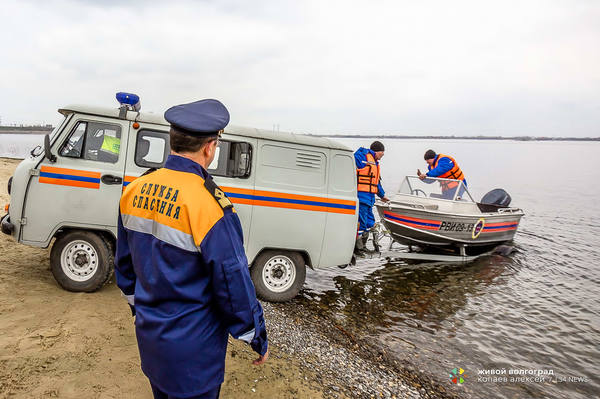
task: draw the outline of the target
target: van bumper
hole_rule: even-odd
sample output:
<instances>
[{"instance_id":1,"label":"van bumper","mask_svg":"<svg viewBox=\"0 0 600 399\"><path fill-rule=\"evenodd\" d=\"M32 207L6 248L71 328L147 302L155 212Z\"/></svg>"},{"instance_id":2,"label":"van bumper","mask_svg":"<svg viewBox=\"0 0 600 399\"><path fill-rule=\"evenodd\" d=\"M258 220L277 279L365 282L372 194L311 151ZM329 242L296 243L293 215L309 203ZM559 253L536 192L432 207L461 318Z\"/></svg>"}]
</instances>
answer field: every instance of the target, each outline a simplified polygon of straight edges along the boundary
<instances>
[{"instance_id":1,"label":"van bumper","mask_svg":"<svg viewBox=\"0 0 600 399\"><path fill-rule=\"evenodd\" d=\"M11 235L14 231L14 225L10 222L10 218L9 214L5 214L0 220L1 230L4 234Z\"/></svg>"}]
</instances>

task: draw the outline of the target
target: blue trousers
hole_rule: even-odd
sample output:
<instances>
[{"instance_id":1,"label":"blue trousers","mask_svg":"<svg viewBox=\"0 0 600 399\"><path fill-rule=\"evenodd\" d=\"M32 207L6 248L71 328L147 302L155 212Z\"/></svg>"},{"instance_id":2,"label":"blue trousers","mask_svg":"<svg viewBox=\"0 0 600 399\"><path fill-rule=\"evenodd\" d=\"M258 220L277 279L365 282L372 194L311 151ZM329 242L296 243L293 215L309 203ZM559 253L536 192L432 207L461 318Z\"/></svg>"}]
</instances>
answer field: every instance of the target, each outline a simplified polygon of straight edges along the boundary
<instances>
[{"instance_id":1,"label":"blue trousers","mask_svg":"<svg viewBox=\"0 0 600 399\"><path fill-rule=\"evenodd\" d=\"M375 220L373 212L372 205L365 204L363 203L359 203L359 222L358 235L360 235L374 226Z\"/></svg>"},{"instance_id":2,"label":"blue trousers","mask_svg":"<svg viewBox=\"0 0 600 399\"><path fill-rule=\"evenodd\" d=\"M214 389L197 396L187 397L184 399L218 399L220 392L220 385ZM172 396L167 394L159 389L151 383L152 392L155 399L183 399L183 398Z\"/></svg>"}]
</instances>

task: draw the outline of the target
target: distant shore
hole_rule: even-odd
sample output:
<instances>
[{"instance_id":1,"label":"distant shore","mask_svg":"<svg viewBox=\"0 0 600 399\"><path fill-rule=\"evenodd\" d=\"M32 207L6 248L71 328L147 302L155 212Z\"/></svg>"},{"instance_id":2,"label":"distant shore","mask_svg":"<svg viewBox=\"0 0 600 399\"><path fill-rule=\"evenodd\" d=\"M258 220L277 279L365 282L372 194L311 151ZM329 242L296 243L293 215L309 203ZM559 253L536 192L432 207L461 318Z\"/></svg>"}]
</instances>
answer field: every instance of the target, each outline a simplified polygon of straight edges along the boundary
<instances>
[{"instance_id":1,"label":"distant shore","mask_svg":"<svg viewBox=\"0 0 600 399\"><path fill-rule=\"evenodd\" d=\"M453 135L447 136L436 136L430 135L426 136L404 135L318 135L308 134L311 136L316 136L336 139L341 138L348 138L383 139L441 139L446 140L450 139L469 140L502 140L525 141L600 141L600 137L545 137L523 136L514 136L510 137L506 136L457 136Z\"/></svg>"},{"instance_id":2,"label":"distant shore","mask_svg":"<svg viewBox=\"0 0 600 399\"><path fill-rule=\"evenodd\" d=\"M0 134L46 134L51 132L54 127L50 125L45 125L43 126L0 126Z\"/></svg>"},{"instance_id":3,"label":"distant shore","mask_svg":"<svg viewBox=\"0 0 600 399\"><path fill-rule=\"evenodd\" d=\"M327 134L306 134L310 136L324 137L336 139L337 138L394 139L433 139L446 140L450 139L469 140L502 140L525 141L575 141L579 142L584 141L600 141L600 137L557 137L535 136L485 136L481 135L475 136L439 135L428 135L424 136L414 135L362 135L340 134L333 135ZM0 134L46 134L52 131L54 127L50 125L42 126L0 126Z\"/></svg>"}]
</instances>

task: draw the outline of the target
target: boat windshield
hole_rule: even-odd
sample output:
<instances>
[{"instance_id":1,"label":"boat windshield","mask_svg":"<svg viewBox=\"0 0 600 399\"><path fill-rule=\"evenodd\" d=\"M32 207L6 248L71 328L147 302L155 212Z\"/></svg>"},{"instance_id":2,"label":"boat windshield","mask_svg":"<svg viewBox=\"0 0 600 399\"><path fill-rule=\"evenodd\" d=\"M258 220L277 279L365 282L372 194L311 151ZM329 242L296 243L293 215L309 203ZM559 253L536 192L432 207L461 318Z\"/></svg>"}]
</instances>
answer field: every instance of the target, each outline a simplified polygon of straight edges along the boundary
<instances>
[{"instance_id":1,"label":"boat windshield","mask_svg":"<svg viewBox=\"0 0 600 399\"><path fill-rule=\"evenodd\" d=\"M400 187L399 194L410 195L420 197L432 198L459 201L467 201L474 202L474 201L463 182L464 181L439 178L427 178L422 180L417 176L406 176Z\"/></svg>"}]
</instances>

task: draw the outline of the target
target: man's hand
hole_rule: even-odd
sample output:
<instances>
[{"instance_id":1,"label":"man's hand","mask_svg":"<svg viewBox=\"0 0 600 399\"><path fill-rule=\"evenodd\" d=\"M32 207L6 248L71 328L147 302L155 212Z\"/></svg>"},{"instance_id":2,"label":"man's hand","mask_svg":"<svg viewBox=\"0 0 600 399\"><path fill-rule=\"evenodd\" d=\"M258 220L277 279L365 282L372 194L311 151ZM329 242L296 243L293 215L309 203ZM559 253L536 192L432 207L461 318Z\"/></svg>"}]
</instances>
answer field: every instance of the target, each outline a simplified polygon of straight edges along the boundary
<instances>
[{"instance_id":1,"label":"man's hand","mask_svg":"<svg viewBox=\"0 0 600 399\"><path fill-rule=\"evenodd\" d=\"M382 201L388 203L386 202L390 202L389 197L388 199L385 195L382 199Z\"/></svg>"},{"instance_id":2,"label":"man's hand","mask_svg":"<svg viewBox=\"0 0 600 399\"><path fill-rule=\"evenodd\" d=\"M427 176L420 171L420 169L418 169L417 172L417 174L420 180L424 180Z\"/></svg>"},{"instance_id":3,"label":"man's hand","mask_svg":"<svg viewBox=\"0 0 600 399\"><path fill-rule=\"evenodd\" d=\"M269 350L268 348L264 355L260 355L259 358L258 358L251 363L256 366L264 364L267 360L269 356Z\"/></svg>"}]
</instances>

